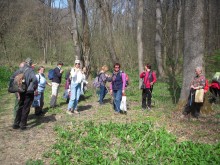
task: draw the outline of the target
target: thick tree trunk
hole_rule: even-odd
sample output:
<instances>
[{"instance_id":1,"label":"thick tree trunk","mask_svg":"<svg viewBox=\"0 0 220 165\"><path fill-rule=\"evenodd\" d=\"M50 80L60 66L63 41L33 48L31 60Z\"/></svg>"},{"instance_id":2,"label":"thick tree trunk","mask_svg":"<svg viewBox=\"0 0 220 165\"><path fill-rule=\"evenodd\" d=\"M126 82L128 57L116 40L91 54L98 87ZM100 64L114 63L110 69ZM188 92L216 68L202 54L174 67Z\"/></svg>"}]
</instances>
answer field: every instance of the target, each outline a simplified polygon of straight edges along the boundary
<instances>
[{"instance_id":1,"label":"thick tree trunk","mask_svg":"<svg viewBox=\"0 0 220 165\"><path fill-rule=\"evenodd\" d=\"M205 48L205 43L204 38L205 40L204 25L204 0L194 0L196 1L189 0L185 0L184 17L184 56L183 61L184 59L183 66L183 80L180 101L182 101L186 100L189 94L190 84L192 80L195 75L194 71L196 66L203 66L203 60Z\"/></svg>"},{"instance_id":2,"label":"thick tree trunk","mask_svg":"<svg viewBox=\"0 0 220 165\"><path fill-rule=\"evenodd\" d=\"M70 30L71 30L72 37L73 43L73 45L75 49L75 59L81 60L82 59L81 56L81 52L79 40L78 28L77 24L76 11L76 0L68 0L69 10L70 10L71 18L72 25Z\"/></svg>"},{"instance_id":3,"label":"thick tree trunk","mask_svg":"<svg viewBox=\"0 0 220 165\"><path fill-rule=\"evenodd\" d=\"M162 16L161 5L161 1L159 0L157 0L156 9L156 29L155 46L155 51L157 66L159 74L160 77L164 77L163 61L162 54Z\"/></svg>"},{"instance_id":4,"label":"thick tree trunk","mask_svg":"<svg viewBox=\"0 0 220 165\"><path fill-rule=\"evenodd\" d=\"M139 71L139 75L143 70L143 45L142 36L143 32L142 34L143 30L143 0L139 0L138 9L138 15L137 30L137 37L138 53L138 61ZM139 84L139 89L141 85L141 83L142 82L140 79Z\"/></svg>"}]
</instances>

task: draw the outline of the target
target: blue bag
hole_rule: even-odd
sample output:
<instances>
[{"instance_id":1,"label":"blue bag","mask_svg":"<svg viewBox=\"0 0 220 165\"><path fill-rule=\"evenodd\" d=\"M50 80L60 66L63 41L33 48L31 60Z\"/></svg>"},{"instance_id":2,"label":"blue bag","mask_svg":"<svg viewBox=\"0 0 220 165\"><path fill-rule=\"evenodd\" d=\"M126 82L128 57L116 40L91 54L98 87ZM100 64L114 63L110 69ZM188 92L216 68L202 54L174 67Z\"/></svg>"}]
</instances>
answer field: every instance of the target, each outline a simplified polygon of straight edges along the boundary
<instances>
[{"instance_id":1,"label":"blue bag","mask_svg":"<svg viewBox=\"0 0 220 165\"><path fill-rule=\"evenodd\" d=\"M36 107L34 108L39 107L40 107L40 101L41 95L40 94L35 96L34 97L34 101L33 99L32 107Z\"/></svg>"},{"instance_id":2,"label":"blue bag","mask_svg":"<svg viewBox=\"0 0 220 165\"><path fill-rule=\"evenodd\" d=\"M48 73L48 79L51 80L54 78L54 69L50 69Z\"/></svg>"}]
</instances>

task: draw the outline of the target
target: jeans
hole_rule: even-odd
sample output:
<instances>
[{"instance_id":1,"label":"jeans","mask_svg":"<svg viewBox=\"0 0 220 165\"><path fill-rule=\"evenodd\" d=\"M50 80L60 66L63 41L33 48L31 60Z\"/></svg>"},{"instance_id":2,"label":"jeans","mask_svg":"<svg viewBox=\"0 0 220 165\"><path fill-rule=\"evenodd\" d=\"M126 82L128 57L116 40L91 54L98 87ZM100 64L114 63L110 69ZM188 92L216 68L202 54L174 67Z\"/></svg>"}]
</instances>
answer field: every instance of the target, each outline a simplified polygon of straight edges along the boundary
<instances>
[{"instance_id":1,"label":"jeans","mask_svg":"<svg viewBox=\"0 0 220 165\"><path fill-rule=\"evenodd\" d=\"M81 92L81 84L79 83L71 83L70 91L71 89L70 99L68 105L68 110L76 110L77 108L78 102Z\"/></svg>"},{"instance_id":2,"label":"jeans","mask_svg":"<svg viewBox=\"0 0 220 165\"><path fill-rule=\"evenodd\" d=\"M142 108L146 109L147 106L149 107L151 107L151 103L152 93L152 89L150 88L145 88L147 89L143 89L142 94ZM146 97L147 99L147 105L146 104Z\"/></svg>"},{"instance_id":3,"label":"jeans","mask_svg":"<svg viewBox=\"0 0 220 165\"><path fill-rule=\"evenodd\" d=\"M21 127L25 127L27 123L27 119L30 111L30 108L34 99L34 93L21 93L20 95L19 106L16 116L14 120L14 125L19 125L19 123Z\"/></svg>"},{"instance_id":4,"label":"jeans","mask_svg":"<svg viewBox=\"0 0 220 165\"><path fill-rule=\"evenodd\" d=\"M44 104L44 93L42 92L43 93L38 93L38 95L41 95L40 100L40 107L36 107L35 110L35 114L38 114L42 112Z\"/></svg>"},{"instance_id":5,"label":"jeans","mask_svg":"<svg viewBox=\"0 0 220 165\"><path fill-rule=\"evenodd\" d=\"M60 84L53 82L52 83L52 95L50 103L51 108L52 107L56 106L57 99L59 87Z\"/></svg>"},{"instance_id":6,"label":"jeans","mask_svg":"<svg viewBox=\"0 0 220 165\"><path fill-rule=\"evenodd\" d=\"M113 92L114 102L113 100L114 109L116 112L120 112L120 105L122 97L122 89L118 90L113 90Z\"/></svg>"},{"instance_id":7,"label":"jeans","mask_svg":"<svg viewBox=\"0 0 220 165\"><path fill-rule=\"evenodd\" d=\"M99 103L102 104L103 104L103 100L106 95L108 92L107 88L103 85L101 85L100 88L100 96Z\"/></svg>"}]
</instances>

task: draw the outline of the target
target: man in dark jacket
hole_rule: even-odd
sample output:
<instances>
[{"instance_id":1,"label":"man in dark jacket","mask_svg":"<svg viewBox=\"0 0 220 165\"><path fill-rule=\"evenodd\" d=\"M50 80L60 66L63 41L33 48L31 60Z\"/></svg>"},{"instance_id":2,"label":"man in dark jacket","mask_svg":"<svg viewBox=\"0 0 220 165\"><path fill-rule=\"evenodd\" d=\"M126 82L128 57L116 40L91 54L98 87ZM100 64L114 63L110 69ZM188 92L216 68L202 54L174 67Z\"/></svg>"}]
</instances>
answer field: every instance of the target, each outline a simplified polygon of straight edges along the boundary
<instances>
[{"instance_id":1,"label":"man in dark jacket","mask_svg":"<svg viewBox=\"0 0 220 165\"><path fill-rule=\"evenodd\" d=\"M54 70L54 76L52 80L52 94L50 103L50 107L52 107L52 108L56 106L57 99L58 93L59 88L61 81L63 70L61 70L61 68L63 65L63 63L62 62L58 62L57 65L57 66Z\"/></svg>"},{"instance_id":2,"label":"man in dark jacket","mask_svg":"<svg viewBox=\"0 0 220 165\"><path fill-rule=\"evenodd\" d=\"M26 129L28 114L29 116L30 108L34 98L34 94L37 90L38 81L37 80L34 71L31 66L32 64L32 60L29 58L28 57L25 61L25 63L24 67L20 68L23 71L25 79L25 83L27 87L27 89L25 92L21 93L19 93L19 97L20 99L18 105L19 103L19 106L14 120L13 129L16 129L21 128L22 130Z\"/></svg>"}]
</instances>

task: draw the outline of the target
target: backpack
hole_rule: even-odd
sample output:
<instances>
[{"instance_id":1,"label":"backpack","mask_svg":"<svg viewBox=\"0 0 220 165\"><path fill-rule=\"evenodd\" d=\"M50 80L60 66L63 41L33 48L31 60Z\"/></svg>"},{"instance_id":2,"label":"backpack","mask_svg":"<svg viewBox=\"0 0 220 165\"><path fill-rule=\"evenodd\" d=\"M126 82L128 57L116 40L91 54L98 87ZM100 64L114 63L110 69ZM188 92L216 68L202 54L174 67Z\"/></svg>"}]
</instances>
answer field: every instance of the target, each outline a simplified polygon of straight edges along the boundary
<instances>
[{"instance_id":1,"label":"backpack","mask_svg":"<svg viewBox=\"0 0 220 165\"><path fill-rule=\"evenodd\" d=\"M98 88L99 88L101 83L100 83L99 79L100 75L99 73L94 80L93 83L93 87Z\"/></svg>"},{"instance_id":2,"label":"backpack","mask_svg":"<svg viewBox=\"0 0 220 165\"><path fill-rule=\"evenodd\" d=\"M16 93L17 92L22 93L26 91L27 90L27 86L25 82L25 72L29 69L27 68L23 71L17 71L12 75L14 75L16 76L12 76L10 79L8 88L8 92L12 93Z\"/></svg>"},{"instance_id":3,"label":"backpack","mask_svg":"<svg viewBox=\"0 0 220 165\"><path fill-rule=\"evenodd\" d=\"M50 69L48 73L48 79L51 80L54 78L54 69Z\"/></svg>"},{"instance_id":4,"label":"backpack","mask_svg":"<svg viewBox=\"0 0 220 165\"><path fill-rule=\"evenodd\" d=\"M120 75L121 77L123 72L125 75L126 82L125 86L126 88L129 84L129 77L124 71L120 71Z\"/></svg>"},{"instance_id":5,"label":"backpack","mask_svg":"<svg viewBox=\"0 0 220 165\"><path fill-rule=\"evenodd\" d=\"M207 78L205 81L204 93L207 93L209 89L209 84Z\"/></svg>"}]
</instances>

